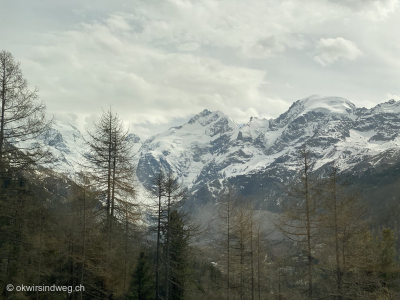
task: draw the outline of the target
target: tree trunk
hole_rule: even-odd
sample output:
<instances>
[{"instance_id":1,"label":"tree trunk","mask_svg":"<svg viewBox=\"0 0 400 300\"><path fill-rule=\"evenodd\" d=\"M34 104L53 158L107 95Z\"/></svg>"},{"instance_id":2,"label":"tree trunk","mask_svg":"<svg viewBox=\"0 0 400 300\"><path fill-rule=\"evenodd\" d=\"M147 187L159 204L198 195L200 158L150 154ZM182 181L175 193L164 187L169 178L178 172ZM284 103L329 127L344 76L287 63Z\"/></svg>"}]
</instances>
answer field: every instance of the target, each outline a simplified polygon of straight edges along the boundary
<instances>
[{"instance_id":1,"label":"tree trunk","mask_svg":"<svg viewBox=\"0 0 400 300\"><path fill-rule=\"evenodd\" d=\"M167 226L166 245L166 289L165 300L169 300L169 293L170 273L170 214L171 196L171 192L169 189L168 193L167 213ZM168 188L170 189L171 187Z\"/></svg>"},{"instance_id":2,"label":"tree trunk","mask_svg":"<svg viewBox=\"0 0 400 300\"><path fill-rule=\"evenodd\" d=\"M113 156L112 175L112 185L111 192L112 190L111 199L111 204L110 223L110 229L109 227L110 233L110 242L111 244L112 230L112 225L114 221L114 217L115 201L115 194L116 174L116 145L115 143L113 150Z\"/></svg>"},{"instance_id":3,"label":"tree trunk","mask_svg":"<svg viewBox=\"0 0 400 300\"><path fill-rule=\"evenodd\" d=\"M109 246L110 248L111 244L111 219L110 215L111 211L111 182L112 166L111 168L112 162L112 125L111 110L110 113L109 128L107 134L109 135L108 140L108 155L107 159L108 159L107 181L107 210L106 227L108 232Z\"/></svg>"},{"instance_id":4,"label":"tree trunk","mask_svg":"<svg viewBox=\"0 0 400 300\"><path fill-rule=\"evenodd\" d=\"M335 237L335 248L336 266L337 288L337 299L340 300L342 299L341 285L342 285L341 271L340 264L340 256L339 243L338 222L337 202L336 183L336 168L334 168L333 173L333 179L332 184L333 182L333 194L334 200L333 198L334 211L334 215Z\"/></svg>"},{"instance_id":5,"label":"tree trunk","mask_svg":"<svg viewBox=\"0 0 400 300\"><path fill-rule=\"evenodd\" d=\"M42 260L42 252L41 254L42 246L42 242L43 224L43 206L41 206L40 215L40 225L39 240L39 244L38 251L39 259L38 270L37 279L37 283L38 287L41 283L40 281L41 276ZM39 298L39 294L37 290L36 295L36 299L38 300Z\"/></svg>"},{"instance_id":6,"label":"tree trunk","mask_svg":"<svg viewBox=\"0 0 400 300\"><path fill-rule=\"evenodd\" d=\"M261 300L261 285L260 262L260 227L258 227L257 236L257 275L258 293L258 300Z\"/></svg>"},{"instance_id":7,"label":"tree trunk","mask_svg":"<svg viewBox=\"0 0 400 300\"><path fill-rule=\"evenodd\" d=\"M308 293L309 299L313 299L313 294L312 273L312 267L311 236L311 232L310 211L310 199L309 195L308 176L308 172L309 164L308 160L307 153L305 153L304 160L304 164L305 170L304 168L305 184L305 193L306 207L307 241L308 266L308 271L309 289Z\"/></svg>"},{"instance_id":8,"label":"tree trunk","mask_svg":"<svg viewBox=\"0 0 400 300\"><path fill-rule=\"evenodd\" d=\"M160 299L160 287L159 278L160 258L160 249L161 229L161 198L162 200L161 190L159 191L158 206L158 219L157 232L157 236L156 263L156 300Z\"/></svg>"},{"instance_id":9,"label":"tree trunk","mask_svg":"<svg viewBox=\"0 0 400 300\"><path fill-rule=\"evenodd\" d=\"M230 298L230 216L231 212L230 199L226 199L228 200L227 206L228 204L227 210L228 214L227 212L227 289L228 293L227 298L229 300Z\"/></svg>"},{"instance_id":10,"label":"tree trunk","mask_svg":"<svg viewBox=\"0 0 400 300\"><path fill-rule=\"evenodd\" d=\"M6 77L5 68L3 68L3 74L2 87L1 100L2 104L1 109L0 131L0 174L2 178L3 166L3 155L4 135L4 127L5 123L4 119L5 115L6 89ZM2 180L0 183L0 190L2 186Z\"/></svg>"},{"instance_id":11,"label":"tree trunk","mask_svg":"<svg viewBox=\"0 0 400 300\"><path fill-rule=\"evenodd\" d=\"M127 266L128 248L128 234L129 230L128 211L128 203L126 203L125 218L126 218L125 227L125 237L124 262L124 297L126 300L126 294L127 296L126 290L127 272Z\"/></svg>"},{"instance_id":12,"label":"tree trunk","mask_svg":"<svg viewBox=\"0 0 400 300\"><path fill-rule=\"evenodd\" d=\"M86 251L85 243L86 229L86 186L84 186L84 188L83 193L84 191L83 200L83 223L82 242L82 257L81 274L81 278L80 283L81 287L80 296L81 300L83 300L83 295L82 286L84 286L84 273L85 269Z\"/></svg>"},{"instance_id":13,"label":"tree trunk","mask_svg":"<svg viewBox=\"0 0 400 300\"><path fill-rule=\"evenodd\" d=\"M253 219L251 219L250 222L250 246L251 270L251 299L254 300L254 269L253 252ZM251 217L253 217L252 215Z\"/></svg>"},{"instance_id":14,"label":"tree trunk","mask_svg":"<svg viewBox=\"0 0 400 300\"><path fill-rule=\"evenodd\" d=\"M2 197L3 181L3 172L5 168L4 169L3 163L4 165L3 159L4 139L4 133L5 119L4 121L5 115L6 95L6 76L5 67L3 67L3 78L2 83L1 104L2 102L1 109L0 132L0 201Z\"/></svg>"}]
</instances>

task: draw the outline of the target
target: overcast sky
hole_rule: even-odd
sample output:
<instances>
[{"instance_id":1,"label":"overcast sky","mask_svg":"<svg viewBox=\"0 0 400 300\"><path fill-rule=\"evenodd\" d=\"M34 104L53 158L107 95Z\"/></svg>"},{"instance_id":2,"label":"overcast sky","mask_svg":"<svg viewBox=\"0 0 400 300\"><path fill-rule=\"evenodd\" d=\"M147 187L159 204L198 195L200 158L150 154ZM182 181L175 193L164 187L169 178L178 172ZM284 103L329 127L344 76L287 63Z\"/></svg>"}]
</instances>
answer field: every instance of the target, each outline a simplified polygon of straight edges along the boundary
<instances>
[{"instance_id":1,"label":"overcast sky","mask_svg":"<svg viewBox=\"0 0 400 300\"><path fill-rule=\"evenodd\" d=\"M95 120L102 110L111 104L133 131L143 138L184 122L191 116L205 109L223 111L239 124L247 122L251 116L274 118L288 109L292 102L313 94L345 97L358 106L370 107L393 98L400 101L400 0L191 0L89 0L56 1L52 0L0 0L0 49L12 52L16 60L20 61L22 70L31 85L39 88L40 99L46 103L49 112L60 118L67 118L81 128Z\"/></svg>"}]
</instances>

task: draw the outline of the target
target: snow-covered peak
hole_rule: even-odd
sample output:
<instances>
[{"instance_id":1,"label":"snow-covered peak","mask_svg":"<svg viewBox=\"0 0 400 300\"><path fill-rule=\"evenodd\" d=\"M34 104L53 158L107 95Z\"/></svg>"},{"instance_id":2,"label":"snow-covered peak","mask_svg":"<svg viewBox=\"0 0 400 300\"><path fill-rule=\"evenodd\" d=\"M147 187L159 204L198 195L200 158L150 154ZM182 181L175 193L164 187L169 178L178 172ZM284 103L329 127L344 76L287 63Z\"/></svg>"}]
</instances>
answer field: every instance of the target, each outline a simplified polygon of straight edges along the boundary
<instances>
[{"instance_id":1,"label":"snow-covered peak","mask_svg":"<svg viewBox=\"0 0 400 300\"><path fill-rule=\"evenodd\" d=\"M153 174L158 171L160 167L166 170L171 169L179 176L186 179L185 180L189 186L200 174L205 164L213 160L216 153L225 151L223 147L228 147L230 141L235 140L238 135L239 129L236 123L231 120L229 116L220 111L210 111L206 109L200 113L191 118L186 124L177 127L173 127L162 133L147 140L139 151L143 155L139 161L137 174L142 182L147 182L149 179L148 174Z\"/></svg>"},{"instance_id":2,"label":"snow-covered peak","mask_svg":"<svg viewBox=\"0 0 400 300\"><path fill-rule=\"evenodd\" d=\"M223 135L233 136L239 130L237 124L230 119L227 115L220 111L210 111L206 109L200 113L191 118L186 124L177 127L173 127L162 133L147 140L143 145L143 151L155 151L158 153L164 153L179 152L183 149L192 148L193 145L208 144Z\"/></svg>"},{"instance_id":3,"label":"snow-covered peak","mask_svg":"<svg viewBox=\"0 0 400 300\"><path fill-rule=\"evenodd\" d=\"M270 122L268 119L255 117L251 117L249 122L243 125L240 130L241 134L241 138L246 141L247 140L253 140L259 136L259 135L264 133L268 131Z\"/></svg>"},{"instance_id":4,"label":"snow-covered peak","mask_svg":"<svg viewBox=\"0 0 400 300\"><path fill-rule=\"evenodd\" d=\"M44 166L60 173L72 176L79 170L79 162L86 148L86 144L80 131L67 120L59 119L54 119L50 129L38 137L38 142L42 144L46 148L48 148L54 160L52 163L46 164Z\"/></svg>"},{"instance_id":5,"label":"snow-covered peak","mask_svg":"<svg viewBox=\"0 0 400 300\"><path fill-rule=\"evenodd\" d=\"M398 101L394 101L396 100L392 99L388 101L377 105L371 109L371 112L374 113L400 113L400 100Z\"/></svg>"},{"instance_id":6,"label":"snow-covered peak","mask_svg":"<svg viewBox=\"0 0 400 300\"><path fill-rule=\"evenodd\" d=\"M312 95L312 96L299 100L297 103L303 107L302 115L310 111L319 111L332 114L348 114L352 112L356 108L355 105L346 99L339 97L325 97L318 95Z\"/></svg>"},{"instance_id":7,"label":"snow-covered peak","mask_svg":"<svg viewBox=\"0 0 400 300\"><path fill-rule=\"evenodd\" d=\"M203 111L197 114L190 119L188 123L191 124L195 123L200 119L205 118L211 115L213 113L207 109L204 109Z\"/></svg>"},{"instance_id":8,"label":"snow-covered peak","mask_svg":"<svg viewBox=\"0 0 400 300\"><path fill-rule=\"evenodd\" d=\"M238 125L228 116L224 113L218 110L216 111L210 111L206 109L200 113L191 118L187 123L181 126L171 128L155 137L149 139L148 141L159 140L171 135L176 136L183 136L187 137L188 135L201 137L199 141L197 138L198 143L205 138L208 142L209 138L202 137L205 135L214 139L224 134L230 134L233 132L238 130Z\"/></svg>"},{"instance_id":9,"label":"snow-covered peak","mask_svg":"<svg viewBox=\"0 0 400 300\"><path fill-rule=\"evenodd\" d=\"M355 105L346 99L339 97L328 97L317 95L313 95L299 100L298 100L292 104L288 111L281 115L276 119L271 121L274 125L273 127L281 128L285 126L294 120L299 117L304 116L311 112L315 112L322 113L329 116L345 116L349 117L354 114L356 109Z\"/></svg>"},{"instance_id":10,"label":"snow-covered peak","mask_svg":"<svg viewBox=\"0 0 400 300\"><path fill-rule=\"evenodd\" d=\"M204 127L213 124L220 122L224 123L229 124L229 127L238 127L231 119L230 117L221 111L217 110L218 111L210 111L206 109L200 113L191 118L186 125L188 124L191 125L198 124Z\"/></svg>"}]
</instances>

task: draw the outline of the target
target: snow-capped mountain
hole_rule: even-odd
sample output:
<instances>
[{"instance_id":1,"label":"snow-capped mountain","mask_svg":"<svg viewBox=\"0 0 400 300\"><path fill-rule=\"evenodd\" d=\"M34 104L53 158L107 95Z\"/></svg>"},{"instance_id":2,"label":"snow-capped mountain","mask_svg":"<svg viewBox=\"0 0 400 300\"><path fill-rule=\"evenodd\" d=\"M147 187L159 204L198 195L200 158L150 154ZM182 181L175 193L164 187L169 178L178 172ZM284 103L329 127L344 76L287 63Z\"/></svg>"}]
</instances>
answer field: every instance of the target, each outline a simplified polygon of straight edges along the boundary
<instances>
[{"instance_id":1,"label":"snow-capped mountain","mask_svg":"<svg viewBox=\"0 0 400 300\"><path fill-rule=\"evenodd\" d=\"M400 127L400 103L393 100L378 105L370 109L358 108L348 100L338 97L311 96L297 101L283 114L275 119L250 118L249 122L240 127L231 118L220 111L210 111L206 109L193 117L184 125L171 128L164 132L148 139L142 143L137 136L131 135L130 139L135 148L138 180L145 186L149 184L152 178L160 169L171 170L177 174L192 193L191 204L202 204L214 201L216 196L226 184L233 184L245 195L251 195L257 199L259 204L274 210L279 192L279 184L292 178L296 173L298 164L296 150L306 142L317 159L315 170L322 170L331 161L338 160L341 170L363 170L373 168L382 162L393 163L400 159L400 138L398 134ZM53 169L72 174L84 148L82 134L71 125L57 122L49 133L43 137L42 142L49 146L58 160Z\"/></svg>"},{"instance_id":2,"label":"snow-capped mountain","mask_svg":"<svg viewBox=\"0 0 400 300\"><path fill-rule=\"evenodd\" d=\"M153 175L158 172L161 166L165 170L172 169L177 175L183 179L186 185L191 186L199 180L199 176L203 173L206 165L220 158L225 159L224 153L229 153L229 142L237 137L239 130L238 126L226 115L220 111L211 112L206 109L195 116L182 126L177 127L173 127L163 133L150 138L144 142L139 152L139 157L137 169L137 174L140 181L145 184L149 182ZM218 161L218 164L223 164L223 162Z\"/></svg>"},{"instance_id":3,"label":"snow-capped mountain","mask_svg":"<svg viewBox=\"0 0 400 300\"><path fill-rule=\"evenodd\" d=\"M55 171L72 177L79 169L79 163L86 148L85 142L81 133L77 128L69 123L56 120L54 120L51 129L39 137L39 142L43 144L46 148L50 150L53 160L50 164L46 164L45 166Z\"/></svg>"},{"instance_id":4,"label":"snow-capped mountain","mask_svg":"<svg viewBox=\"0 0 400 300\"><path fill-rule=\"evenodd\" d=\"M189 122L179 127L172 128L145 141L140 151L137 172L140 182L147 184L152 177L160 168L173 170L193 192L193 201L207 202L227 183L233 184L244 193L267 201L276 200L280 183L288 181L296 172L298 164L296 150L306 142L317 159L315 170L320 169L332 160L337 160L342 170L350 170L360 163L369 159L369 166L379 163L378 157L395 160L400 149L400 139L397 134L400 124L400 103L392 100L370 109L358 108L348 100L337 97L312 96L297 101L283 114L277 118L268 120L254 117L240 128L230 118L220 111L212 112L205 110L192 118ZM268 207L274 208L275 203L267 203Z\"/></svg>"}]
</instances>

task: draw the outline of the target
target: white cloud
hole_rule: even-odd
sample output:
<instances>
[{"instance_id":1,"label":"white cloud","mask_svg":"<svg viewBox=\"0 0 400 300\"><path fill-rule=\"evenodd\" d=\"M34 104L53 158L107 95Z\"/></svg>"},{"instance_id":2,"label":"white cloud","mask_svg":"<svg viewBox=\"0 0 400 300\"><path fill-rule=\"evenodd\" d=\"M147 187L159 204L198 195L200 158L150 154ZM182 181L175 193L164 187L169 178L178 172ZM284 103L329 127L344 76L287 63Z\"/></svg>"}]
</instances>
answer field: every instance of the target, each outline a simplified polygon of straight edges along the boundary
<instances>
[{"instance_id":1,"label":"white cloud","mask_svg":"<svg viewBox=\"0 0 400 300\"><path fill-rule=\"evenodd\" d=\"M314 56L314 60L323 66L328 66L336 62L336 61L345 60L353 61L363 54L358 48L356 44L353 42L340 37L336 38L328 38L326 39L322 38L317 42L316 49L316 55Z\"/></svg>"},{"instance_id":2,"label":"white cloud","mask_svg":"<svg viewBox=\"0 0 400 300\"><path fill-rule=\"evenodd\" d=\"M0 39L5 50L11 51L22 64L22 70L31 84L40 87L40 96L46 103L51 113L73 112L78 116L77 121L83 124L95 120L99 113L111 103L131 127L144 135L154 134L206 108L222 110L239 123L247 122L251 115L276 117L287 109L292 101L315 93L347 97L358 104L380 102L386 91L397 91L400 73L393 66L399 66L398 49L394 46L400 44L400 38L393 28L399 28L400 21L395 14L399 0L309 0L300 2L291 0L132 0L127 2L123 0L72 0L62 4L58 1L42 0L40 6L30 0L23 6L17 5L18 1L8 1L0 12L0 18L9 25L0 32ZM340 62L355 61L363 52L368 58L352 63L345 63L327 70L306 57L309 52L320 65L328 66ZM320 37L346 37L326 40ZM382 19L386 22L370 22ZM318 41L314 50L314 41Z\"/></svg>"},{"instance_id":3,"label":"white cloud","mask_svg":"<svg viewBox=\"0 0 400 300\"><path fill-rule=\"evenodd\" d=\"M23 69L27 70L28 78L36 74L35 84L41 87L41 96L50 110L57 113L78 111L87 115L87 118L78 118L86 123L95 119L94 113L101 114L101 107L106 108L112 103L113 107L125 120L127 124L136 125L144 124L157 125L169 123L176 118L185 118L206 108L222 110L238 122L248 119L248 115L241 113L250 106L261 108L264 97L258 89L265 84L265 71L224 64L217 59L182 53L171 53L145 45L136 43L127 32L132 29L117 17L111 15L105 23L82 24L76 30L46 35L43 44L34 48L29 58L23 61Z\"/></svg>"},{"instance_id":4,"label":"white cloud","mask_svg":"<svg viewBox=\"0 0 400 300\"><path fill-rule=\"evenodd\" d=\"M230 48L237 54L245 58L266 58L284 52L287 48L302 49L305 43L299 31L304 30L304 25L315 24L322 21L321 13L328 13L330 9L317 1L304 4L304 9L292 4L292 1L280 1L276 0L260 1L224 0L220 1L208 0L193 1L173 0L166 1L150 1L140 2L130 14L125 14L132 24L140 24L141 30L137 31L135 36L138 41L160 46L173 45L181 51L192 51L204 46L209 46L221 48ZM303 12L307 10L307 17Z\"/></svg>"},{"instance_id":5,"label":"white cloud","mask_svg":"<svg viewBox=\"0 0 400 300\"><path fill-rule=\"evenodd\" d=\"M339 5L343 7L346 7L361 14L365 18L375 21L381 20L386 18L397 10L399 6L399 0L328 0Z\"/></svg>"},{"instance_id":6,"label":"white cloud","mask_svg":"<svg viewBox=\"0 0 400 300\"><path fill-rule=\"evenodd\" d=\"M200 46L198 43L183 43L185 44L181 44L177 46L177 49L183 51L189 51L187 52L198 50Z\"/></svg>"}]
</instances>

